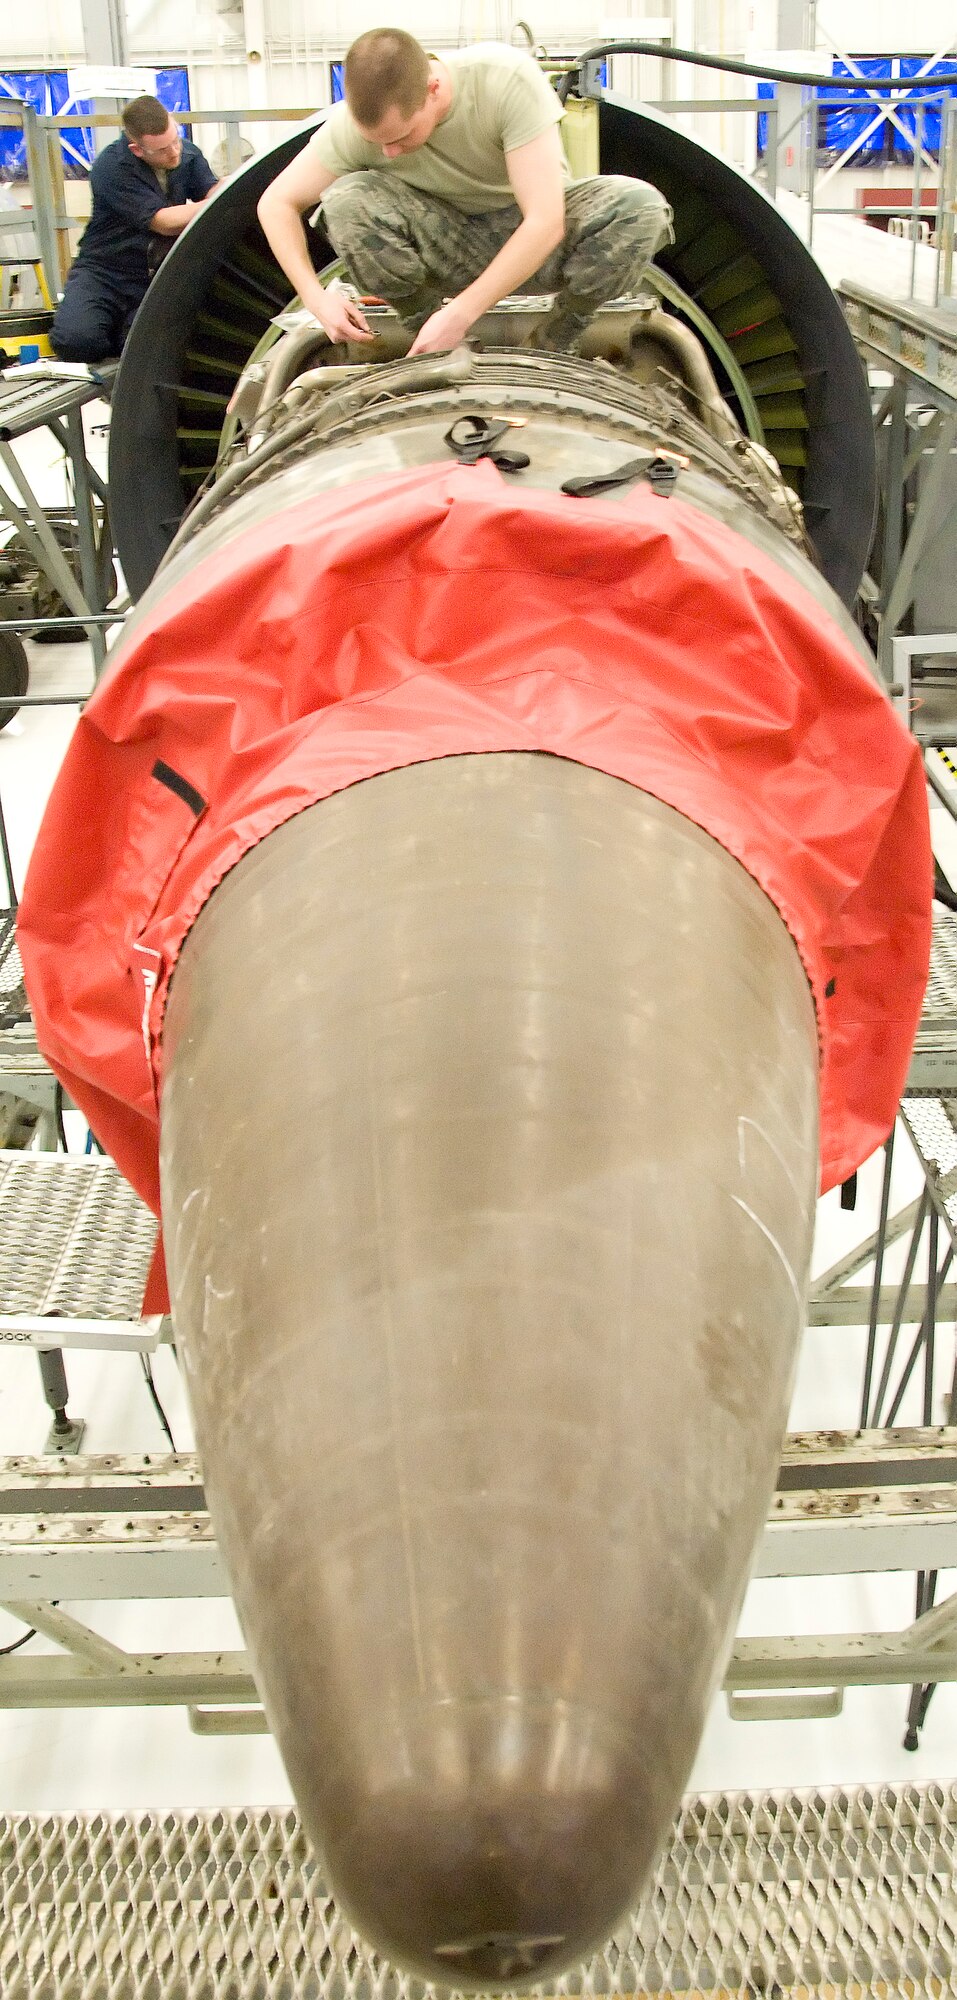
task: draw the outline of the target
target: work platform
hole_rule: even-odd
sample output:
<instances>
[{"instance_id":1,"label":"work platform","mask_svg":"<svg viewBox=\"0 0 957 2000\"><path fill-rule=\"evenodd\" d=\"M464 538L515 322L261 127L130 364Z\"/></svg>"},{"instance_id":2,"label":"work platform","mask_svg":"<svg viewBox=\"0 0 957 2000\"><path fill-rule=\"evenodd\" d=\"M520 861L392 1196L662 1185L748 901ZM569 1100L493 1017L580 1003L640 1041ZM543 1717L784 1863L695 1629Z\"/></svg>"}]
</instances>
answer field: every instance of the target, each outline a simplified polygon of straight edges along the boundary
<instances>
[{"instance_id":1,"label":"work platform","mask_svg":"<svg viewBox=\"0 0 957 2000\"><path fill-rule=\"evenodd\" d=\"M144 1285L156 1237L156 1223L113 1164L102 1156L0 1149L0 1342L31 1343L39 1348L89 1346L107 1349L150 1349L160 1338L160 1316L143 1319L141 1312Z\"/></svg>"},{"instance_id":2,"label":"work platform","mask_svg":"<svg viewBox=\"0 0 957 2000\"><path fill-rule=\"evenodd\" d=\"M936 1786L688 1797L640 1907L596 1957L548 1986L548 1994L698 2000L942 2000L953 1995L957 1947L957 1787ZM0 1988L5 2000L406 2000L435 1992L376 1959L332 1902L293 1810L11 1816L0 1820Z\"/></svg>"},{"instance_id":3,"label":"work platform","mask_svg":"<svg viewBox=\"0 0 957 2000\"><path fill-rule=\"evenodd\" d=\"M907 1095L945 1096L952 1091L957 1095L957 914L935 905L930 973L907 1083Z\"/></svg>"},{"instance_id":4,"label":"work platform","mask_svg":"<svg viewBox=\"0 0 957 2000\"><path fill-rule=\"evenodd\" d=\"M954 742L955 706L953 682L954 630L951 549L957 494L954 487L953 454L957 431L957 313L882 297L846 281L837 288L847 323L874 385L874 426L882 493L881 521L862 590L862 602L867 605L881 671L907 724L925 745ZM927 618L924 606L944 602L950 609ZM927 630L943 621L949 630Z\"/></svg>"},{"instance_id":5,"label":"work platform","mask_svg":"<svg viewBox=\"0 0 957 2000\"><path fill-rule=\"evenodd\" d=\"M82 409L109 391L116 363L95 371L51 362L13 370L0 379L0 524L9 524L18 542L88 636L97 673L104 664L107 626L119 620L105 611L116 587L106 485L89 460L83 426ZM42 428L48 431L64 454L73 500L67 517L39 502L17 446ZM4 604L0 590L0 618L10 632L29 631L43 622L32 615L3 618Z\"/></svg>"},{"instance_id":6,"label":"work platform","mask_svg":"<svg viewBox=\"0 0 957 2000\"><path fill-rule=\"evenodd\" d=\"M943 1096L952 1091L957 1095L957 914L935 904L930 972L907 1084L907 1095Z\"/></svg>"},{"instance_id":7,"label":"work platform","mask_svg":"<svg viewBox=\"0 0 957 2000\"><path fill-rule=\"evenodd\" d=\"M854 283L843 282L837 290L852 334L864 357L891 368L907 371L926 393L950 403L957 395L957 319L953 311L888 299Z\"/></svg>"},{"instance_id":8,"label":"work platform","mask_svg":"<svg viewBox=\"0 0 957 2000\"><path fill-rule=\"evenodd\" d=\"M267 1729L249 1659L244 1650L127 1651L86 1624L79 1614L87 1602L225 1597L229 1580L209 1522L199 1468L193 1455L154 1454L147 1458L8 1458L0 1462L0 1601L14 1616L55 1642L56 1654L22 1651L0 1660L0 1709L184 1707L197 1734L260 1733ZM791 1435L785 1441L778 1482L753 1568L758 1577L800 1577L957 1568L957 1429L931 1429ZM723 1681L732 1716L755 1720L836 1716L848 1686L936 1684L957 1679L957 1594L901 1630L738 1637Z\"/></svg>"}]
</instances>

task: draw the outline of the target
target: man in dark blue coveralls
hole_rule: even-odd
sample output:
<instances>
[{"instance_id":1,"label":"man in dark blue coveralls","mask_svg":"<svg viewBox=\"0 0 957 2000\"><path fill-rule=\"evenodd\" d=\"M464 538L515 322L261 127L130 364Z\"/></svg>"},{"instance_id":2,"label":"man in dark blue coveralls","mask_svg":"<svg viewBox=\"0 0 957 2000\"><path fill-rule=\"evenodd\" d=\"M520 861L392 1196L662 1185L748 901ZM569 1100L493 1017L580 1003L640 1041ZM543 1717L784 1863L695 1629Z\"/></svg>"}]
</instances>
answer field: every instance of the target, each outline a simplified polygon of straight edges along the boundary
<instances>
[{"instance_id":1,"label":"man in dark blue coveralls","mask_svg":"<svg viewBox=\"0 0 957 2000\"><path fill-rule=\"evenodd\" d=\"M143 95L126 106L122 114L123 134L96 158L91 173L93 208L54 318L51 339L54 351L62 360L94 363L119 354L158 261L217 182L201 150L182 138L166 108L153 96Z\"/></svg>"}]
</instances>

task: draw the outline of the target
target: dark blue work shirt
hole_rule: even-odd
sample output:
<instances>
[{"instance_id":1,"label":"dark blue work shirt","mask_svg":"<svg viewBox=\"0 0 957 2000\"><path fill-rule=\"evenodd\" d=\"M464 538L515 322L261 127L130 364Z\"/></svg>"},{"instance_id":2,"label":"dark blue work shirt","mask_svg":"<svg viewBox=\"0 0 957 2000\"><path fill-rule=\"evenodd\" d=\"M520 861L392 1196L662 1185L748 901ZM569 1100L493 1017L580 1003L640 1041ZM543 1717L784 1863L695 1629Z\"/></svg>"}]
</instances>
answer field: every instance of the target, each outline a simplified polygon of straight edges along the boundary
<instances>
[{"instance_id":1,"label":"dark blue work shirt","mask_svg":"<svg viewBox=\"0 0 957 2000\"><path fill-rule=\"evenodd\" d=\"M104 149L94 161L90 177L93 202L91 217L81 240L75 261L119 279L132 298L141 299L147 288L150 272L147 260L151 220L158 211L190 200L201 201L217 181L200 149L184 139L180 164L168 171L165 192L154 170L131 150L125 134Z\"/></svg>"}]
</instances>

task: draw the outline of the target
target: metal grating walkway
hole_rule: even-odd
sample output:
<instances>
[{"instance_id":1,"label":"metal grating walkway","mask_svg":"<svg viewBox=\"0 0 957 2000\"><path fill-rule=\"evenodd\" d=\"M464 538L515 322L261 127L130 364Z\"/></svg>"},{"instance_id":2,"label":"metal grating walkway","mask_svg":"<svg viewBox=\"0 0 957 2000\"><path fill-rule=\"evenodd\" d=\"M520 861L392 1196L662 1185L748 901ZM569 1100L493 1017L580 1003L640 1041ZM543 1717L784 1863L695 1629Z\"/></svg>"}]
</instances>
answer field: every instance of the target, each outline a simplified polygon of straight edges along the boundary
<instances>
[{"instance_id":1,"label":"metal grating walkway","mask_svg":"<svg viewBox=\"0 0 957 2000\"><path fill-rule=\"evenodd\" d=\"M599 1956L549 1987L550 1993L720 1999L865 2000L865 1996L952 1996L957 1962L957 1787L933 1787L688 1798L642 1907ZM434 1991L393 1972L362 1945L327 1894L294 1812L259 1811L0 1818L0 1990L4 2000L415 2000Z\"/></svg>"},{"instance_id":2,"label":"metal grating walkway","mask_svg":"<svg viewBox=\"0 0 957 2000\"><path fill-rule=\"evenodd\" d=\"M21 1072L45 1071L47 1066L39 1055L34 1028L25 991L23 969L16 937L14 912L4 911L0 913L0 1088L15 1086L7 1081Z\"/></svg>"},{"instance_id":3,"label":"metal grating walkway","mask_svg":"<svg viewBox=\"0 0 957 2000\"><path fill-rule=\"evenodd\" d=\"M157 1231L156 1221L108 1158L81 1155L0 1151L0 1342L35 1339L30 1319L51 1320L50 1332L61 1333L63 1345L71 1344L71 1328L92 1320L138 1325L145 1282Z\"/></svg>"},{"instance_id":4,"label":"metal grating walkway","mask_svg":"<svg viewBox=\"0 0 957 2000\"><path fill-rule=\"evenodd\" d=\"M957 1031L957 915L935 904L933 914L933 932L930 969L924 1005L924 1014L928 1020L947 1022Z\"/></svg>"},{"instance_id":5,"label":"metal grating walkway","mask_svg":"<svg viewBox=\"0 0 957 2000\"><path fill-rule=\"evenodd\" d=\"M868 360L899 365L925 389L943 401L957 397L957 328L950 313L916 302L904 302L879 296L854 282L843 281L837 290L851 333Z\"/></svg>"},{"instance_id":6,"label":"metal grating walkway","mask_svg":"<svg viewBox=\"0 0 957 2000\"><path fill-rule=\"evenodd\" d=\"M926 1173L932 1182L937 1201L952 1235L957 1233L957 1100L951 1097L926 1097L909 1093L901 1102L901 1115Z\"/></svg>"},{"instance_id":7,"label":"metal grating walkway","mask_svg":"<svg viewBox=\"0 0 957 2000\"><path fill-rule=\"evenodd\" d=\"M957 915L935 904L929 978L906 1089L907 1094L945 1094L948 1089L957 1092Z\"/></svg>"}]
</instances>

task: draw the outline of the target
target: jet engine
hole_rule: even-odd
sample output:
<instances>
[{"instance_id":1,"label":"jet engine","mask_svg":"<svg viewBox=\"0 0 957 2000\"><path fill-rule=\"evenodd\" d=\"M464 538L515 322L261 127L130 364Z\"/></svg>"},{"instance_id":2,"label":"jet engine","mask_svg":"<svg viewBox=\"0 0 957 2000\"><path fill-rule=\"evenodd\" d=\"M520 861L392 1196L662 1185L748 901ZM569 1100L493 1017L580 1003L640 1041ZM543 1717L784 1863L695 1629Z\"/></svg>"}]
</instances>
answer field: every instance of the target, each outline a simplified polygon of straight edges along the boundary
<instances>
[{"instance_id":1,"label":"jet engine","mask_svg":"<svg viewBox=\"0 0 957 2000\"><path fill-rule=\"evenodd\" d=\"M755 188L650 114L602 106L603 166L659 181L675 208L676 240L646 294L598 314L580 358L549 356L528 343L545 305L519 298L490 313L467 351L410 361L400 323L373 304L374 348L338 351L290 305L255 225L255 199L303 134L226 183L162 267L134 326L115 389L112 487L122 561L139 600L78 727L41 831L22 905L20 941L42 1046L99 1138L161 1217L165 1260L150 1282L154 1308L169 1298L191 1394L206 1489L268 1717L331 1886L358 1930L400 1968L462 1991L540 1984L602 1944L635 1901L673 1817L730 1644L774 1481L801 1332L817 1190L847 1178L891 1128L920 1008L929 950L931 866L922 768L850 614L871 527L873 473L867 387L836 302L804 248Z\"/></svg>"}]
</instances>

